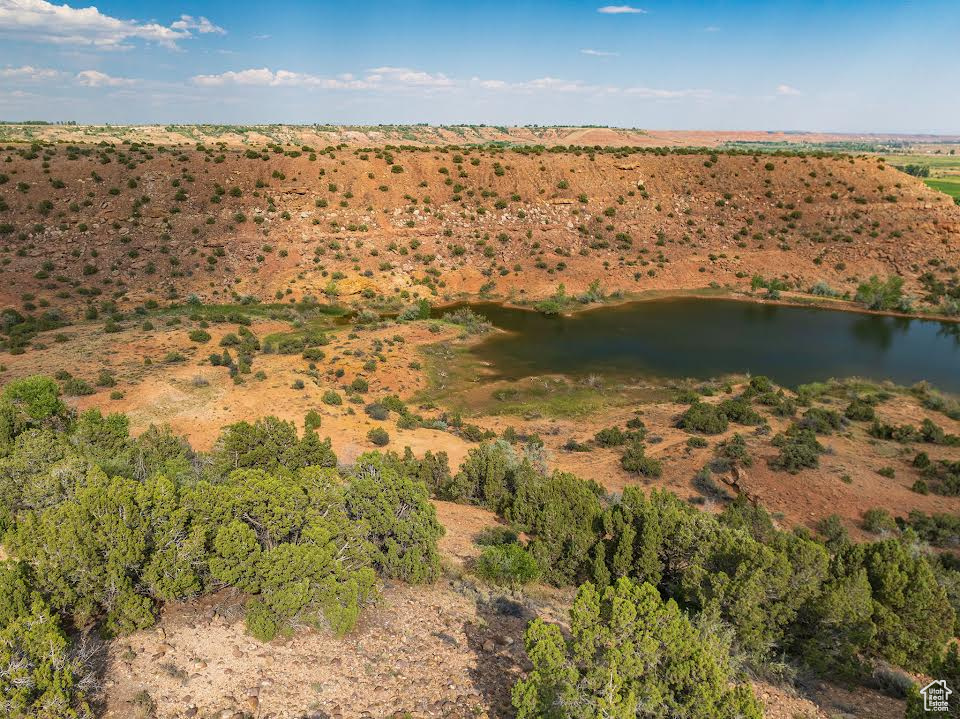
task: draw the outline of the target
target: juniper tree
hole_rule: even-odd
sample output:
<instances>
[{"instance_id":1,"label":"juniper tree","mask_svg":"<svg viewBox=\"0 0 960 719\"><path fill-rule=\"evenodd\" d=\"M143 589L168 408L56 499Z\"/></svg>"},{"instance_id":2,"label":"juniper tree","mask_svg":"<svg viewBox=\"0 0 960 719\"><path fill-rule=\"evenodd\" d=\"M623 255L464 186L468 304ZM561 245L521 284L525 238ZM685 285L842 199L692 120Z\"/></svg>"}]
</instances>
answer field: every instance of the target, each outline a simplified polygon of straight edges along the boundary
<instances>
[{"instance_id":1,"label":"juniper tree","mask_svg":"<svg viewBox=\"0 0 960 719\"><path fill-rule=\"evenodd\" d=\"M637 717L697 719L761 719L762 711L749 686L735 683L728 656L729 649L718 636L699 630L673 601L664 602L652 585L623 579L601 590L589 583L582 586L570 611L570 640L565 640L559 628L536 619L525 633L525 647L533 669L513 687L512 696L518 719L633 719Z\"/></svg>"}]
</instances>

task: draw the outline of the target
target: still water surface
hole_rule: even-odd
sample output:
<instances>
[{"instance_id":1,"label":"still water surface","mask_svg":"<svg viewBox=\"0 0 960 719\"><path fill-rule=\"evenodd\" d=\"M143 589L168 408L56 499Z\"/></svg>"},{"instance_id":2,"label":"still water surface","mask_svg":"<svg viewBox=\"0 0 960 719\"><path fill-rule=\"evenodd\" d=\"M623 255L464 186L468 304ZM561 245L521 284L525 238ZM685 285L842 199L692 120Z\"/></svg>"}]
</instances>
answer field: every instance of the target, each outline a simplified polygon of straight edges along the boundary
<instances>
[{"instance_id":1,"label":"still water surface","mask_svg":"<svg viewBox=\"0 0 960 719\"><path fill-rule=\"evenodd\" d=\"M475 355L490 363L499 378L514 379L556 372L576 376L596 374L704 379L734 373L766 374L780 384L792 387L809 381L856 376L876 380L889 379L903 385L926 379L944 391L960 393L960 324L898 318L819 309L756 304L729 300L686 298L640 302L594 309L566 317L547 317L535 312L486 303L468 305L509 334L496 333L473 348Z\"/></svg>"}]
</instances>

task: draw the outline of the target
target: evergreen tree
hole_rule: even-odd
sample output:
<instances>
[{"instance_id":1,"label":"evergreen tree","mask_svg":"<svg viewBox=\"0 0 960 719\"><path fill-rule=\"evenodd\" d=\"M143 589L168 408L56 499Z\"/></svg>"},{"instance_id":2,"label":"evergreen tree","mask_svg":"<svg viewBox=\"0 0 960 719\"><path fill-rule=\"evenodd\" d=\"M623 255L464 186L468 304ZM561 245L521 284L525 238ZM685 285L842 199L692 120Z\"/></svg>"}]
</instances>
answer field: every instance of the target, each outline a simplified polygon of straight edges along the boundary
<instances>
[{"instance_id":1,"label":"evergreen tree","mask_svg":"<svg viewBox=\"0 0 960 719\"><path fill-rule=\"evenodd\" d=\"M633 719L637 717L681 719L761 719L761 708L747 685L734 685L727 650L720 641L699 631L672 601L663 602L653 586L624 579L601 590L588 583L581 587L571 610L571 640L565 641L559 628L536 619L526 631L525 646L533 670L515 685L512 696L518 719Z\"/></svg>"}]
</instances>

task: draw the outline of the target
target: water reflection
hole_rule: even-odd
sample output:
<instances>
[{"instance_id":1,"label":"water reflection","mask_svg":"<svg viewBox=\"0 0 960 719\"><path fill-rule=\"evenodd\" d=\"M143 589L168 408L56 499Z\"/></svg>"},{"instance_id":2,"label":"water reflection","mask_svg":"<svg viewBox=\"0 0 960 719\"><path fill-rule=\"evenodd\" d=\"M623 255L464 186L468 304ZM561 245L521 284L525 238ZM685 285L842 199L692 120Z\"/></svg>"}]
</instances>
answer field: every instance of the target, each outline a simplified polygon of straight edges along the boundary
<instances>
[{"instance_id":1,"label":"water reflection","mask_svg":"<svg viewBox=\"0 0 960 719\"><path fill-rule=\"evenodd\" d=\"M937 337L952 338L955 345L960 346L960 323L955 323L941 322Z\"/></svg>"},{"instance_id":2,"label":"water reflection","mask_svg":"<svg viewBox=\"0 0 960 719\"><path fill-rule=\"evenodd\" d=\"M864 315L851 324L851 332L861 344L872 346L882 351L889 349L893 342L894 329L899 329L889 322L889 318L869 315ZM906 331L907 327L901 327L902 331Z\"/></svg>"},{"instance_id":3,"label":"water reflection","mask_svg":"<svg viewBox=\"0 0 960 719\"><path fill-rule=\"evenodd\" d=\"M593 373L704 378L744 371L766 374L788 386L831 377L859 376L908 384L925 379L947 391L960 392L960 325L948 323L785 306L761 305L726 300L676 299L598 308L570 317L550 317L488 303L470 306L510 334L496 334L475 347L474 353L492 364L499 376L511 379L550 373L585 375Z\"/></svg>"}]
</instances>

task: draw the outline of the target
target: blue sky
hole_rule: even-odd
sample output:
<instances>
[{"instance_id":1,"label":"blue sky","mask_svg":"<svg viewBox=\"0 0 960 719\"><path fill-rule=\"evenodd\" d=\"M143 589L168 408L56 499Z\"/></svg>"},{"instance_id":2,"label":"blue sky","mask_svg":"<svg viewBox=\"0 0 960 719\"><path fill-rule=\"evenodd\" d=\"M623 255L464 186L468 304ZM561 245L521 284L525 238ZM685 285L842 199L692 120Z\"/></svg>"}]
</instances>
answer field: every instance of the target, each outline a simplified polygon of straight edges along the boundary
<instances>
[{"instance_id":1,"label":"blue sky","mask_svg":"<svg viewBox=\"0 0 960 719\"><path fill-rule=\"evenodd\" d=\"M95 6L33 0L0 0L0 119L36 119L123 123L193 122L595 124L664 129L767 129L863 132L960 132L960 1L901 2L853 0L827 2L622 2L432 2L229 2L101 0Z\"/></svg>"}]
</instances>

